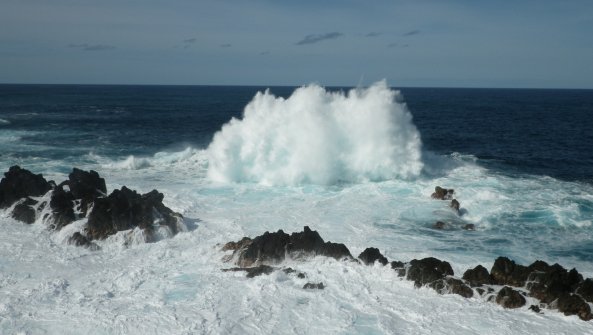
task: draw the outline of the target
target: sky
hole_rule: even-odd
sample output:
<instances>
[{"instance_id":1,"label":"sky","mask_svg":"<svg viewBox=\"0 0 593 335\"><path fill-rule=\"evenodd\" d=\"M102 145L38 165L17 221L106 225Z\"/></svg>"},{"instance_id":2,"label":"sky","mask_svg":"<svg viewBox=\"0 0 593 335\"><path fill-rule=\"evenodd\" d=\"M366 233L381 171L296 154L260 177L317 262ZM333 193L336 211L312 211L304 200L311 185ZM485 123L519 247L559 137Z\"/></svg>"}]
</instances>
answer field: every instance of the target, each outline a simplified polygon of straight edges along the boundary
<instances>
[{"instance_id":1,"label":"sky","mask_svg":"<svg viewBox=\"0 0 593 335\"><path fill-rule=\"evenodd\" d=\"M327 86L348 86L367 85L383 78L396 87L498 87L537 88L593 88L593 1L515 1L425 0L405 1L303 0L299 1L267 0L204 0L0 0L0 83L114 84L247 85L298 85L316 83Z\"/></svg>"}]
</instances>

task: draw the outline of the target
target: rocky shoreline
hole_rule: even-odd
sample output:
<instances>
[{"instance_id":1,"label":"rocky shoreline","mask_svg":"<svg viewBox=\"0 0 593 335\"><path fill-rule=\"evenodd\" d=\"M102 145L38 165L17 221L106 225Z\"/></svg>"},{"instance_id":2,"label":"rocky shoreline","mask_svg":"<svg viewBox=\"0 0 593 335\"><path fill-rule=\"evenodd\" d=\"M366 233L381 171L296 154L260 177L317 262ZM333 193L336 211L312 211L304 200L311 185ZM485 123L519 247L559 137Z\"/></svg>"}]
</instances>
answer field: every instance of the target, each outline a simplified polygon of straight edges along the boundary
<instances>
[{"instance_id":1,"label":"rocky shoreline","mask_svg":"<svg viewBox=\"0 0 593 335\"><path fill-rule=\"evenodd\" d=\"M6 210L13 219L29 224L41 222L53 230L60 230L78 220L87 219L82 231L74 233L68 240L73 245L89 247L95 249L99 248L93 241L102 240L119 232L138 229L144 242L153 242L163 237L172 236L185 229L182 216L174 212L163 204L164 195L155 190L142 195L124 186L108 194L104 179L95 171L85 171L74 168L66 180L57 185L54 181L48 181L40 174L35 174L18 166L11 166L0 182L0 209Z\"/></svg>"},{"instance_id":2,"label":"rocky shoreline","mask_svg":"<svg viewBox=\"0 0 593 335\"><path fill-rule=\"evenodd\" d=\"M302 231L289 234L281 230L226 243L221 250L227 253L222 261L235 265L222 271L245 272L249 278L279 271L302 278L307 278L307 274L296 269L281 266L286 259L305 261L316 256L329 257L338 261L352 262L353 266L383 266L393 270L394 277L413 281L415 287L428 287L442 294L456 294L466 298L480 296L505 308L519 308L527 305L527 297L538 300L538 304L529 307L533 312L542 313L542 309L553 309L568 315L575 315L586 321L593 319L591 308L593 301L593 279L584 277L575 269L568 270L558 264L551 264L538 260L528 266L520 265L505 257L498 257L490 270L481 265L467 270L460 276L455 274L449 262L432 257L404 261L389 260L376 248L368 247L355 258L346 245L325 240L315 231L306 226ZM102 240L122 231L140 231L144 242L154 242L163 237L172 236L185 229L182 216L174 212L162 203L164 196L156 190L141 194L124 186L108 194L104 179L95 171L85 171L74 168L65 181L57 184L18 166L12 166L0 182L0 209L5 211L16 220L29 224L42 223L52 230L59 230L79 220L84 220L83 228L68 237L68 244L96 249L100 249L94 241ZM458 215L462 215L460 204L454 197L454 190L437 187L432 195L434 199L450 201L449 207ZM308 282L302 288L316 290L323 289L332 283ZM446 229L449 223L438 221L432 226L436 229ZM474 226L468 223L463 229L474 230Z\"/></svg>"}]
</instances>

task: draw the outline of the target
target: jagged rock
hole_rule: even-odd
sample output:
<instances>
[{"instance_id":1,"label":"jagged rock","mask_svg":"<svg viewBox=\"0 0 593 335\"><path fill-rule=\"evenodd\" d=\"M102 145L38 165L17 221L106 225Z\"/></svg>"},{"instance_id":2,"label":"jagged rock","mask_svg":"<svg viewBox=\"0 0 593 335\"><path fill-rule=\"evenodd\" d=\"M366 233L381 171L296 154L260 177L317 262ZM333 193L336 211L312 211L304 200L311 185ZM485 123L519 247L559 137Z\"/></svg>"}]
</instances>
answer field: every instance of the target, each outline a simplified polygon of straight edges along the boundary
<instances>
[{"instance_id":1,"label":"jagged rock","mask_svg":"<svg viewBox=\"0 0 593 335\"><path fill-rule=\"evenodd\" d=\"M68 244L85 247L90 249L92 250L96 250L100 249L99 246L92 242L85 236L80 233L81 232L75 232L68 240Z\"/></svg>"},{"instance_id":2,"label":"jagged rock","mask_svg":"<svg viewBox=\"0 0 593 335\"><path fill-rule=\"evenodd\" d=\"M452 189L445 189L438 186L435 186L435 192L430 196L434 199L443 200L451 200L455 191Z\"/></svg>"},{"instance_id":3,"label":"jagged rock","mask_svg":"<svg viewBox=\"0 0 593 335\"><path fill-rule=\"evenodd\" d=\"M520 287L524 286L528 276L531 270L524 266L516 264L515 262L511 260L506 257L498 257L495 262L490 272L494 284L505 285L509 285L513 286Z\"/></svg>"},{"instance_id":4,"label":"jagged rock","mask_svg":"<svg viewBox=\"0 0 593 335\"><path fill-rule=\"evenodd\" d=\"M246 247L252 243L252 239L251 239L247 237L243 237L242 239L236 242L231 241L225 244L222 249L223 251L227 251L231 250L234 251L245 248Z\"/></svg>"},{"instance_id":5,"label":"jagged rock","mask_svg":"<svg viewBox=\"0 0 593 335\"><path fill-rule=\"evenodd\" d=\"M178 232L177 223L181 215L174 212L162 204L164 195L155 190L142 195L124 186L121 190L114 190L108 197L100 197L95 200L92 210L88 216L87 233L91 239L103 239L120 231L131 229L137 227L144 230L147 235L147 241L150 242L153 230L161 226L167 227L173 235Z\"/></svg>"},{"instance_id":6,"label":"jagged rock","mask_svg":"<svg viewBox=\"0 0 593 335\"><path fill-rule=\"evenodd\" d=\"M561 295L560 295L558 299L555 304L559 311L567 315L577 315L581 319L587 321L593 319L593 315L591 313L591 309L588 303L583 300L580 296L573 294L566 293Z\"/></svg>"},{"instance_id":7,"label":"jagged rock","mask_svg":"<svg viewBox=\"0 0 593 335\"><path fill-rule=\"evenodd\" d=\"M244 271L247 273L246 276L247 278L251 278L265 274L267 275L271 273L276 270L275 268L270 266L264 265L258 265L260 266L250 267L239 267L228 269L224 269L222 270L226 272L229 271Z\"/></svg>"},{"instance_id":8,"label":"jagged rock","mask_svg":"<svg viewBox=\"0 0 593 335\"><path fill-rule=\"evenodd\" d=\"M58 230L74 221L75 220L75 216L73 208L74 204L73 203L74 199L71 192L67 192L60 186L56 186L52 192L50 203L50 207L52 211L52 220L51 227Z\"/></svg>"},{"instance_id":9,"label":"jagged rock","mask_svg":"<svg viewBox=\"0 0 593 335\"><path fill-rule=\"evenodd\" d=\"M392 261L390 264L392 269L396 271L397 275L400 277L404 277L406 273L405 265L406 264L400 261Z\"/></svg>"},{"instance_id":10,"label":"jagged rock","mask_svg":"<svg viewBox=\"0 0 593 335\"><path fill-rule=\"evenodd\" d=\"M529 275L527 281L527 288L530 292L530 294L545 303L550 303L558 298L559 296L574 292L578 285L583 281L583 277L574 269L568 271L558 264L555 264L551 266L542 261L538 261L528 267L529 269L533 269Z\"/></svg>"},{"instance_id":11,"label":"jagged rock","mask_svg":"<svg viewBox=\"0 0 593 335\"><path fill-rule=\"evenodd\" d=\"M506 308L518 308L524 306L526 303L526 299L517 291L513 289L508 286L504 286L499 292L496 297L496 303Z\"/></svg>"},{"instance_id":12,"label":"jagged rock","mask_svg":"<svg viewBox=\"0 0 593 335\"><path fill-rule=\"evenodd\" d=\"M443 278L448 275L454 275L453 271L449 263L445 261L442 261L432 257L428 257L420 260L415 259L409 262L409 266L407 272L407 280L413 280L416 287L420 287L422 286Z\"/></svg>"},{"instance_id":13,"label":"jagged rock","mask_svg":"<svg viewBox=\"0 0 593 335\"><path fill-rule=\"evenodd\" d=\"M577 294L581 296L585 300L590 303L593 303L593 279L589 278L587 278L581 283L575 291Z\"/></svg>"},{"instance_id":14,"label":"jagged rock","mask_svg":"<svg viewBox=\"0 0 593 335\"><path fill-rule=\"evenodd\" d=\"M475 230L475 225L473 224L467 224L463 226L463 229L466 230L471 230L471 231Z\"/></svg>"},{"instance_id":15,"label":"jagged rock","mask_svg":"<svg viewBox=\"0 0 593 335\"><path fill-rule=\"evenodd\" d=\"M11 215L14 219L25 223L30 224L34 223L36 218L36 210L32 207L38 203L35 200L28 197L24 199L13 208Z\"/></svg>"},{"instance_id":16,"label":"jagged rock","mask_svg":"<svg viewBox=\"0 0 593 335\"><path fill-rule=\"evenodd\" d=\"M434 289L441 294L457 294L463 297L468 298L473 297L473 290L462 281L456 278L450 277L444 277L446 278L436 280L428 284L428 286Z\"/></svg>"},{"instance_id":17,"label":"jagged rock","mask_svg":"<svg viewBox=\"0 0 593 335\"><path fill-rule=\"evenodd\" d=\"M252 241L246 248L239 250L238 265L243 267L255 264L268 263L277 263L283 261L287 254L297 258L301 257L310 256L321 255L338 259L347 258L353 258L345 245L328 242L324 242L316 231L311 231L309 227L305 226L303 232L294 233L289 235L280 230L274 233L265 232L264 234L253 239Z\"/></svg>"},{"instance_id":18,"label":"jagged rock","mask_svg":"<svg viewBox=\"0 0 593 335\"><path fill-rule=\"evenodd\" d=\"M472 287L476 287L492 283L488 270L481 265L479 265L472 269L468 269L464 274L462 278L468 282Z\"/></svg>"},{"instance_id":19,"label":"jagged rock","mask_svg":"<svg viewBox=\"0 0 593 335\"><path fill-rule=\"evenodd\" d=\"M445 223L441 221L437 221L434 225L433 223L433 228L436 229L443 229L447 226L446 225Z\"/></svg>"},{"instance_id":20,"label":"jagged rock","mask_svg":"<svg viewBox=\"0 0 593 335\"><path fill-rule=\"evenodd\" d=\"M455 199L453 199L450 204L449 206L454 209L457 213L459 213L460 207L460 203Z\"/></svg>"},{"instance_id":21,"label":"jagged rock","mask_svg":"<svg viewBox=\"0 0 593 335\"><path fill-rule=\"evenodd\" d=\"M387 258L386 258L380 253L379 249L370 247L364 250L358 257L365 265L372 265L376 262L374 261L379 261L382 265L386 265L388 262Z\"/></svg>"},{"instance_id":22,"label":"jagged rock","mask_svg":"<svg viewBox=\"0 0 593 335\"><path fill-rule=\"evenodd\" d=\"M73 167L73 171L69 175L68 185L74 199L81 199L81 207L80 209L82 216L86 216L89 205L93 203L94 199L105 196L107 192L105 181L96 171L91 170L88 172Z\"/></svg>"},{"instance_id":23,"label":"jagged rock","mask_svg":"<svg viewBox=\"0 0 593 335\"><path fill-rule=\"evenodd\" d=\"M531 310L536 313L541 313L541 308L539 306L535 305L531 305L529 308L529 310Z\"/></svg>"},{"instance_id":24,"label":"jagged rock","mask_svg":"<svg viewBox=\"0 0 593 335\"><path fill-rule=\"evenodd\" d=\"M303 287L303 289L324 289L325 287L323 283L321 282L319 283L306 283Z\"/></svg>"},{"instance_id":25,"label":"jagged rock","mask_svg":"<svg viewBox=\"0 0 593 335\"><path fill-rule=\"evenodd\" d=\"M41 174L36 175L27 170L15 165L15 166L10 167L8 171L4 173L4 178L0 182L0 209L9 207L22 198L42 196L52 189L52 183L45 180Z\"/></svg>"}]
</instances>

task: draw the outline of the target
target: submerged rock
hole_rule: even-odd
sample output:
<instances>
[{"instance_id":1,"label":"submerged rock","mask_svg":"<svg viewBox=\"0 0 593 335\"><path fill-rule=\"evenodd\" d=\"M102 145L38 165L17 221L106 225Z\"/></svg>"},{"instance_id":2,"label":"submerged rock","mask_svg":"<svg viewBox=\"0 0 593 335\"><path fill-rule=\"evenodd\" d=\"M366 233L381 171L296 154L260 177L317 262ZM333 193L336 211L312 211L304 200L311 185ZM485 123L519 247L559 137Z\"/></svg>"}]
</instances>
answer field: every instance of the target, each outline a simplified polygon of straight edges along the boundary
<instances>
[{"instance_id":1,"label":"submerged rock","mask_svg":"<svg viewBox=\"0 0 593 335\"><path fill-rule=\"evenodd\" d=\"M260 266L250 267L239 267L228 269L223 269L224 272L231 271L243 271L247 273L246 277L251 278L265 274L266 275L270 274L276 270L276 268L270 266L264 265L258 265Z\"/></svg>"},{"instance_id":2,"label":"submerged rock","mask_svg":"<svg viewBox=\"0 0 593 335\"><path fill-rule=\"evenodd\" d=\"M504 286L498 293L496 297L496 303L506 308L510 308L510 309L522 307L526 304L526 299L517 291L508 286Z\"/></svg>"},{"instance_id":3,"label":"submerged rock","mask_svg":"<svg viewBox=\"0 0 593 335\"><path fill-rule=\"evenodd\" d=\"M357 257L366 265L372 265L377 261L383 265L386 265L388 262L387 258L384 257L377 248L367 248Z\"/></svg>"},{"instance_id":4,"label":"submerged rock","mask_svg":"<svg viewBox=\"0 0 593 335\"><path fill-rule=\"evenodd\" d=\"M432 227L435 229L444 229L446 227L446 223L441 221L437 221Z\"/></svg>"},{"instance_id":5,"label":"submerged rock","mask_svg":"<svg viewBox=\"0 0 593 335\"><path fill-rule=\"evenodd\" d=\"M31 172L16 165L11 167L4 173L4 177L0 182L0 209L9 207L21 199L29 197L37 197L45 194L50 191L53 185L49 182L45 180L41 174L36 175Z\"/></svg>"},{"instance_id":6,"label":"submerged rock","mask_svg":"<svg viewBox=\"0 0 593 335\"><path fill-rule=\"evenodd\" d=\"M435 186L435 192L430 196L434 199L443 200L451 200L453 196L454 192L454 190L452 189L448 189L442 188L439 186Z\"/></svg>"},{"instance_id":7,"label":"submerged rock","mask_svg":"<svg viewBox=\"0 0 593 335\"><path fill-rule=\"evenodd\" d=\"M460 203L455 199L453 199L450 204L449 206L458 214L460 213Z\"/></svg>"},{"instance_id":8,"label":"submerged rock","mask_svg":"<svg viewBox=\"0 0 593 335\"><path fill-rule=\"evenodd\" d=\"M85 236L80 233L81 232L76 232L69 238L68 243L69 244L77 246L80 246L88 248L92 250L96 250L100 249L99 246L92 242Z\"/></svg>"},{"instance_id":9,"label":"submerged rock","mask_svg":"<svg viewBox=\"0 0 593 335\"><path fill-rule=\"evenodd\" d=\"M307 283L303 286L303 289L319 289L321 290L325 288L323 282L315 283L309 283L311 282Z\"/></svg>"}]
</instances>

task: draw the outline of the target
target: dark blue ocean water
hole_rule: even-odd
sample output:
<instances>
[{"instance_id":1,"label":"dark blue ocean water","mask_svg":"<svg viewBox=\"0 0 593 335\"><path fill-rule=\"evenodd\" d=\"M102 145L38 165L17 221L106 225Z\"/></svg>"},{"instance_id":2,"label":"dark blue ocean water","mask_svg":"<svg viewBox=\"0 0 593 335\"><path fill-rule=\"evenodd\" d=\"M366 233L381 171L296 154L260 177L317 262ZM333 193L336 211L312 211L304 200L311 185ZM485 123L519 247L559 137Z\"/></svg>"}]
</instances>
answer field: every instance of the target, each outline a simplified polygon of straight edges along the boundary
<instances>
[{"instance_id":1,"label":"dark blue ocean water","mask_svg":"<svg viewBox=\"0 0 593 335\"><path fill-rule=\"evenodd\" d=\"M185 146L206 147L217 130L232 117L240 117L244 107L262 87L172 86L96 86L74 85L0 85L0 141L7 141L17 136L19 141L0 157L5 162L17 163L32 157L37 159L76 161L76 157L92 152L102 156L123 157L130 155L151 155L158 151L178 149ZM441 154L459 153L473 155L484 165L504 173L544 175L566 180L593 182L593 90L459 89L425 88L403 88L401 90L421 134L425 150ZM293 93L294 87L270 87L271 93L286 97Z\"/></svg>"}]
</instances>

